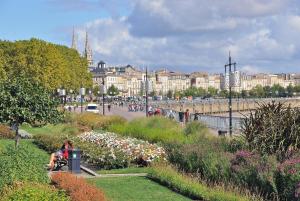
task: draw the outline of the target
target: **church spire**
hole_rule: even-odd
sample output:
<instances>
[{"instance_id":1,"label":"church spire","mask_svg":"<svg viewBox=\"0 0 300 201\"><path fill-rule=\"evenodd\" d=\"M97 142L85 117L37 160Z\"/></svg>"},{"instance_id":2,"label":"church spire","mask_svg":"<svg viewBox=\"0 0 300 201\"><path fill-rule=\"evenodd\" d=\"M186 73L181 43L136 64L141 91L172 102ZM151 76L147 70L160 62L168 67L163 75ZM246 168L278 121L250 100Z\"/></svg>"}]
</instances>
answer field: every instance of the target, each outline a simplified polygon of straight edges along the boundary
<instances>
[{"instance_id":1,"label":"church spire","mask_svg":"<svg viewBox=\"0 0 300 201\"><path fill-rule=\"evenodd\" d=\"M86 36L85 45L84 57L85 56L88 62L88 65L91 66L93 65L93 58L92 51L89 45L88 34L87 30L86 32Z\"/></svg>"},{"instance_id":2,"label":"church spire","mask_svg":"<svg viewBox=\"0 0 300 201\"><path fill-rule=\"evenodd\" d=\"M75 34L75 30L73 26L72 42L71 48L77 50L77 38Z\"/></svg>"}]
</instances>

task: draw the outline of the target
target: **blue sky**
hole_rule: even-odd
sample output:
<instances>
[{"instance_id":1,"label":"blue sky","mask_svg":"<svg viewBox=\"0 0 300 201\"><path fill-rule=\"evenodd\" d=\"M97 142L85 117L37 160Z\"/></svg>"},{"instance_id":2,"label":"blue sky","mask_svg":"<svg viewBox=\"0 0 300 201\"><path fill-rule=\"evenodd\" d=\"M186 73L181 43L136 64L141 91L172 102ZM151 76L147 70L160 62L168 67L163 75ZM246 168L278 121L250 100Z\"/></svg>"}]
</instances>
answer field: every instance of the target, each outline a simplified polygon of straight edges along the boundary
<instances>
[{"instance_id":1,"label":"blue sky","mask_svg":"<svg viewBox=\"0 0 300 201\"><path fill-rule=\"evenodd\" d=\"M27 39L34 37L56 43L70 46L72 29L74 25L78 37L79 51L83 51L82 47L86 30L88 31L95 61L104 60L109 65L122 65L131 64L137 66L148 66L154 69L167 67L172 70L188 72L196 71L223 72L223 67L227 60L228 51L231 51L234 59L238 64L238 68L248 73L267 72L300 72L300 42L299 38L300 32L300 0L228 0L224 1L214 0L95 0L0 0L0 39L13 40Z\"/></svg>"}]
</instances>

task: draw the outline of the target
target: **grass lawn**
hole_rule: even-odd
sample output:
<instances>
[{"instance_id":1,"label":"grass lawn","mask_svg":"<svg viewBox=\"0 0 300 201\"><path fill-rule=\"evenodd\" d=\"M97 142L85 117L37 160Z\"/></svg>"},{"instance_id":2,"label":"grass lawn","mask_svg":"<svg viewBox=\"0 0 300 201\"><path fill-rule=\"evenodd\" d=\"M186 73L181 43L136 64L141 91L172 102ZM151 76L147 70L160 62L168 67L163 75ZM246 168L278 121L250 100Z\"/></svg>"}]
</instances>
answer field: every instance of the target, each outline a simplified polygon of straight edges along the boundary
<instances>
[{"instance_id":1,"label":"grass lawn","mask_svg":"<svg viewBox=\"0 0 300 201\"><path fill-rule=\"evenodd\" d=\"M148 173L149 169L150 168L142 167L131 167L127 168L120 169L104 170L100 170L96 172L99 174L122 174L139 173Z\"/></svg>"},{"instance_id":2,"label":"grass lawn","mask_svg":"<svg viewBox=\"0 0 300 201\"><path fill-rule=\"evenodd\" d=\"M176 193L161 185L150 180L150 179L143 177L115 177L111 178L101 178L89 180L103 190L108 198L112 201L170 201L185 201L192 200L188 198Z\"/></svg>"},{"instance_id":3,"label":"grass lawn","mask_svg":"<svg viewBox=\"0 0 300 201\"><path fill-rule=\"evenodd\" d=\"M45 161L45 165L46 163L47 161L48 163L49 158L49 154L45 152L46 151L39 149L34 143L33 145L33 140L23 139L21 139L20 142L20 146L25 145L33 147L34 151L36 152L40 152ZM2 149L4 149L7 145L12 146L14 147L15 145L15 141L10 139L0 139L0 153Z\"/></svg>"}]
</instances>

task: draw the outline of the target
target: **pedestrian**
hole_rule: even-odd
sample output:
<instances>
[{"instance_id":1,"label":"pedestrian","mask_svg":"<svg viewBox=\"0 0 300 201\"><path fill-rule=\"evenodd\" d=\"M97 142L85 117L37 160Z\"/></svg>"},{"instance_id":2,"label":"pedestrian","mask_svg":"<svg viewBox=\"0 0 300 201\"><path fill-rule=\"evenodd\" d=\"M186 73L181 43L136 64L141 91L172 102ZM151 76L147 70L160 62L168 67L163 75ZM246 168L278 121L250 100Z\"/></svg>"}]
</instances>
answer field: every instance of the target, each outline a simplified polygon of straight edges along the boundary
<instances>
[{"instance_id":1,"label":"pedestrian","mask_svg":"<svg viewBox=\"0 0 300 201\"><path fill-rule=\"evenodd\" d=\"M108 104L108 111L109 113L111 109L111 105L109 104Z\"/></svg>"},{"instance_id":2,"label":"pedestrian","mask_svg":"<svg viewBox=\"0 0 300 201\"><path fill-rule=\"evenodd\" d=\"M189 120L189 109L186 109L186 112L184 114L185 120L186 125L187 124Z\"/></svg>"}]
</instances>

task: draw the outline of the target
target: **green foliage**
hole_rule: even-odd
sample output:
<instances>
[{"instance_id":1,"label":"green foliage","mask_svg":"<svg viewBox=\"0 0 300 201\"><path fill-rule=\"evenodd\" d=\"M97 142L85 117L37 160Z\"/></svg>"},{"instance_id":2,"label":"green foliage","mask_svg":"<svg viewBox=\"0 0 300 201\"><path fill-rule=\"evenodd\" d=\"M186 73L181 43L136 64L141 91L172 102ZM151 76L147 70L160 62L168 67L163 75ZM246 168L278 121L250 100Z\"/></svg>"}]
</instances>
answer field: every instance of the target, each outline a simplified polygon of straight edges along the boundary
<instances>
[{"instance_id":1,"label":"green foliage","mask_svg":"<svg viewBox=\"0 0 300 201\"><path fill-rule=\"evenodd\" d=\"M159 142L163 143L182 142L186 141L189 138L183 134L183 129L177 123L172 120L167 119L163 117L152 117L150 118L139 118L125 124L113 124L109 126L108 130L122 135L129 136L145 140L156 143Z\"/></svg>"},{"instance_id":2,"label":"green foliage","mask_svg":"<svg viewBox=\"0 0 300 201\"><path fill-rule=\"evenodd\" d=\"M224 152L222 148L222 142L220 141L208 139L201 139L193 144L179 145L167 145L168 161L177 166L182 170L189 173L196 173L200 175L204 179L210 182L228 182L230 179L230 161L232 157L232 154Z\"/></svg>"},{"instance_id":3,"label":"green foliage","mask_svg":"<svg viewBox=\"0 0 300 201\"><path fill-rule=\"evenodd\" d=\"M109 87L107 91L107 94L111 96L116 96L120 93L119 92L118 88L113 85Z\"/></svg>"},{"instance_id":4,"label":"green foliage","mask_svg":"<svg viewBox=\"0 0 300 201\"><path fill-rule=\"evenodd\" d=\"M294 151L300 149L300 110L297 108L292 108L281 103L271 102L273 103L264 104L260 105L258 109L251 113L249 116L244 119L242 126L242 132L247 144L251 150L255 150L262 154L277 154L281 160L290 155Z\"/></svg>"},{"instance_id":5,"label":"green foliage","mask_svg":"<svg viewBox=\"0 0 300 201\"><path fill-rule=\"evenodd\" d=\"M0 189L5 185L11 185L17 181L30 181L42 183L47 183L49 180L45 170L44 166L48 161L48 155L41 151L31 144L22 144L16 149L12 148L11 146L7 146L4 150L1 151L0 156Z\"/></svg>"},{"instance_id":6,"label":"green foliage","mask_svg":"<svg viewBox=\"0 0 300 201\"><path fill-rule=\"evenodd\" d=\"M65 194L63 191L59 191L52 188L48 185L44 184L32 183L27 182L25 183L18 183L11 186L7 187L3 190L2 197L1 201L55 201L68 201L70 200Z\"/></svg>"},{"instance_id":7,"label":"green foliage","mask_svg":"<svg viewBox=\"0 0 300 201\"><path fill-rule=\"evenodd\" d=\"M113 124L120 125L124 125L124 124L126 121L127 120L122 117L118 116L105 116L93 113L84 113L76 116L76 121L79 125L84 126L86 126L93 130L94 129L105 129L109 127L109 126Z\"/></svg>"},{"instance_id":8,"label":"green foliage","mask_svg":"<svg viewBox=\"0 0 300 201\"><path fill-rule=\"evenodd\" d=\"M193 199L201 200L222 201L236 201L251 200L250 197L239 195L238 193L232 192L227 191L221 188L212 187L208 187L207 185L200 183L196 180L184 175L179 173L173 168L169 166L165 165L159 165L161 166L156 166L151 169L148 177L163 184L172 189L177 191L182 194L192 198Z\"/></svg>"},{"instance_id":9,"label":"green foliage","mask_svg":"<svg viewBox=\"0 0 300 201\"><path fill-rule=\"evenodd\" d=\"M5 123L16 126L16 146L18 146L19 140L18 127L24 123L35 124L57 123L62 119L62 115L57 109L58 102L55 98L51 97L50 93L42 86L38 83L22 76L20 76L12 79L8 79L0 83L0 122Z\"/></svg>"},{"instance_id":10,"label":"green foliage","mask_svg":"<svg viewBox=\"0 0 300 201\"><path fill-rule=\"evenodd\" d=\"M87 69L88 67L87 60L79 55L77 51L65 46L57 45L36 39L32 39L30 40L26 40L13 42L5 41L0 41L0 77L14 77L19 74L25 74L25 76L29 77L40 83L48 89L53 91L62 86L66 87L68 89L79 89L81 84L87 87L91 87L92 83L91 75Z\"/></svg>"},{"instance_id":11,"label":"green foliage","mask_svg":"<svg viewBox=\"0 0 300 201\"><path fill-rule=\"evenodd\" d=\"M277 190L275 182L274 175L277 165L276 157L272 156L262 156L246 151L238 151L235 155L231 162L231 178L233 182L237 184L242 186L246 186L254 191L259 191L261 194L270 199L277 194Z\"/></svg>"},{"instance_id":12,"label":"green foliage","mask_svg":"<svg viewBox=\"0 0 300 201\"><path fill-rule=\"evenodd\" d=\"M276 184L278 191L278 193L280 200L298 201L300 197L300 158L295 158L297 159L289 159L285 161L279 165L278 170L275 177L276 179Z\"/></svg>"}]
</instances>

